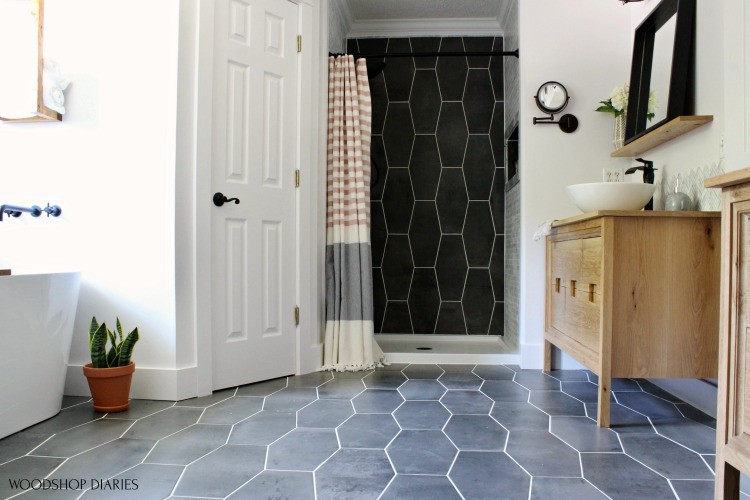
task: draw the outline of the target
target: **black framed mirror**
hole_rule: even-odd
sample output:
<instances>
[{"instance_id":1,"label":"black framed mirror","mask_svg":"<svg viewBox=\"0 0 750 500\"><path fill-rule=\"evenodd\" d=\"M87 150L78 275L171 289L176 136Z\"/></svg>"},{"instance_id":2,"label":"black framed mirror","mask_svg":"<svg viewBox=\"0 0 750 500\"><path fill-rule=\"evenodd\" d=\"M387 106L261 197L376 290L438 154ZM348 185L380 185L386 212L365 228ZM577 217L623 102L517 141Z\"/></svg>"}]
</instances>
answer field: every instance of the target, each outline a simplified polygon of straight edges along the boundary
<instances>
[{"instance_id":1,"label":"black framed mirror","mask_svg":"<svg viewBox=\"0 0 750 500\"><path fill-rule=\"evenodd\" d=\"M626 126L625 144L629 143L675 118L682 115L692 114L692 105L694 32L696 0L663 0L635 30Z\"/></svg>"}]
</instances>

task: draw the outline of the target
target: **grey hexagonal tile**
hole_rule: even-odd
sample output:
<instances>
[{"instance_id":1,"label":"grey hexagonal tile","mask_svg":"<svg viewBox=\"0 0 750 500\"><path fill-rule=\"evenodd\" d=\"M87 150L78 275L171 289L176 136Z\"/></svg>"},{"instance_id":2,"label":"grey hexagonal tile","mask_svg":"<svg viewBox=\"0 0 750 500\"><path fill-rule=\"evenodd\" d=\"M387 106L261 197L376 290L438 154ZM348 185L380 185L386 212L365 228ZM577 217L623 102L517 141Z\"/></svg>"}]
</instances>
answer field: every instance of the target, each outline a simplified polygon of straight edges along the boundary
<instances>
[{"instance_id":1,"label":"grey hexagonal tile","mask_svg":"<svg viewBox=\"0 0 750 500\"><path fill-rule=\"evenodd\" d=\"M354 413L351 401L343 400L318 400L306 407L298 411L297 416L298 427L321 428L336 428Z\"/></svg>"},{"instance_id":2,"label":"grey hexagonal tile","mask_svg":"<svg viewBox=\"0 0 750 500\"><path fill-rule=\"evenodd\" d=\"M469 131L472 134L488 134L490 130L491 121L493 117L493 110L487 103L494 103L494 96L489 71L485 69L471 69L467 75L466 86L463 96L463 103L466 115Z\"/></svg>"},{"instance_id":3,"label":"grey hexagonal tile","mask_svg":"<svg viewBox=\"0 0 750 500\"><path fill-rule=\"evenodd\" d=\"M539 370L520 370L515 376L514 381L519 384L530 390L559 391L561 386L560 381L545 374Z\"/></svg>"},{"instance_id":4,"label":"grey hexagonal tile","mask_svg":"<svg viewBox=\"0 0 750 500\"><path fill-rule=\"evenodd\" d=\"M531 391L529 402L551 415L568 416L585 416L585 411L583 403L563 393L555 391Z\"/></svg>"},{"instance_id":5,"label":"grey hexagonal tile","mask_svg":"<svg viewBox=\"0 0 750 500\"><path fill-rule=\"evenodd\" d=\"M414 139L414 130L409 105L406 101L402 103L389 103L383 132L383 136L389 169L389 177L392 171L391 168L408 167Z\"/></svg>"},{"instance_id":6,"label":"grey hexagonal tile","mask_svg":"<svg viewBox=\"0 0 750 500\"><path fill-rule=\"evenodd\" d=\"M263 446L268 445L275 441L292 430L296 427L296 414L293 412L275 412L263 411L236 425L235 424L229 439L230 444L256 445Z\"/></svg>"},{"instance_id":7,"label":"grey hexagonal tile","mask_svg":"<svg viewBox=\"0 0 750 500\"><path fill-rule=\"evenodd\" d=\"M400 429L391 414L356 414L340 426L337 430L340 443L343 448L375 448L384 449L398 433Z\"/></svg>"},{"instance_id":8,"label":"grey hexagonal tile","mask_svg":"<svg viewBox=\"0 0 750 500\"><path fill-rule=\"evenodd\" d=\"M688 448L698 453L704 454L708 453L712 454L715 453L716 433L712 428L685 418L671 420L655 420L653 423L657 433L667 437Z\"/></svg>"},{"instance_id":9,"label":"grey hexagonal tile","mask_svg":"<svg viewBox=\"0 0 750 500\"><path fill-rule=\"evenodd\" d=\"M497 402L526 402L529 397L529 391L522 386L510 380L486 380L482 386L481 391L493 400Z\"/></svg>"},{"instance_id":10,"label":"grey hexagonal tile","mask_svg":"<svg viewBox=\"0 0 750 500\"><path fill-rule=\"evenodd\" d=\"M414 266L412 259L408 236L390 234L387 240L382 271L386 290L386 294L389 300L406 300L408 299ZM386 318L388 313L386 310Z\"/></svg>"},{"instance_id":11,"label":"grey hexagonal tile","mask_svg":"<svg viewBox=\"0 0 750 500\"><path fill-rule=\"evenodd\" d=\"M406 400L439 400L446 391L446 388L436 380L424 379L419 379L413 380L409 379L398 390Z\"/></svg>"},{"instance_id":12,"label":"grey hexagonal tile","mask_svg":"<svg viewBox=\"0 0 750 500\"><path fill-rule=\"evenodd\" d=\"M404 234L408 233L414 204L414 197L408 168L389 168L388 176L384 190L383 198L382 202L387 226L390 234ZM388 264L388 254L386 249L386 259L383 264Z\"/></svg>"},{"instance_id":13,"label":"grey hexagonal tile","mask_svg":"<svg viewBox=\"0 0 750 500\"><path fill-rule=\"evenodd\" d=\"M525 402L504 402L495 405L491 412L491 416L512 432L515 431L530 430L535 431L548 430L549 426L549 416L535 407Z\"/></svg>"},{"instance_id":14,"label":"grey hexagonal tile","mask_svg":"<svg viewBox=\"0 0 750 500\"><path fill-rule=\"evenodd\" d=\"M28 434L21 432L6 437L0 440L0 464L4 463L27 454L44 442L48 438L45 436Z\"/></svg>"},{"instance_id":15,"label":"grey hexagonal tile","mask_svg":"<svg viewBox=\"0 0 750 500\"><path fill-rule=\"evenodd\" d=\"M440 366L432 364L412 364L401 371L410 379L436 379L445 372Z\"/></svg>"},{"instance_id":16,"label":"grey hexagonal tile","mask_svg":"<svg viewBox=\"0 0 750 500\"><path fill-rule=\"evenodd\" d=\"M469 390L450 390L440 399L441 403L454 415L488 415L493 405L493 401L481 392Z\"/></svg>"},{"instance_id":17,"label":"grey hexagonal tile","mask_svg":"<svg viewBox=\"0 0 750 500\"><path fill-rule=\"evenodd\" d=\"M399 371L391 370L385 371L376 371L364 378L363 381L368 389L396 389L406 381L406 376Z\"/></svg>"},{"instance_id":18,"label":"grey hexagonal tile","mask_svg":"<svg viewBox=\"0 0 750 500\"><path fill-rule=\"evenodd\" d=\"M391 413L402 404L404 400L401 394L395 390L367 389L352 400L354 406L357 413Z\"/></svg>"},{"instance_id":19,"label":"grey hexagonal tile","mask_svg":"<svg viewBox=\"0 0 750 500\"><path fill-rule=\"evenodd\" d=\"M191 464L186 468L173 494L181 496L224 498L264 469L266 447L240 445L225 445ZM206 471L212 471L208 475Z\"/></svg>"},{"instance_id":20,"label":"grey hexagonal tile","mask_svg":"<svg viewBox=\"0 0 750 500\"><path fill-rule=\"evenodd\" d=\"M371 201L381 201L388 173L389 167L383 139L382 135L373 135L371 145L371 174L372 178L371 183L375 183L371 187ZM383 114L386 113L384 109Z\"/></svg>"},{"instance_id":21,"label":"grey hexagonal tile","mask_svg":"<svg viewBox=\"0 0 750 500\"><path fill-rule=\"evenodd\" d=\"M553 416L551 419L551 424L550 429L552 433L572 447L581 452L621 452L622 450L616 433L610 429L597 427L596 422L586 417L575 417Z\"/></svg>"},{"instance_id":22,"label":"grey hexagonal tile","mask_svg":"<svg viewBox=\"0 0 750 500\"><path fill-rule=\"evenodd\" d=\"M627 381L627 385L632 389L628 390L637 390L641 389L645 392L664 400L674 403L684 403L681 399L673 395L649 381L644 379L630 380L632 379L620 379ZM633 389L631 384L635 384L638 388ZM613 383L612 390L618 390ZM627 390L623 388L622 390Z\"/></svg>"},{"instance_id":23,"label":"grey hexagonal tile","mask_svg":"<svg viewBox=\"0 0 750 500\"><path fill-rule=\"evenodd\" d=\"M512 380L515 374L515 372L503 365L477 365L472 371L481 378L487 380Z\"/></svg>"},{"instance_id":24,"label":"grey hexagonal tile","mask_svg":"<svg viewBox=\"0 0 750 500\"><path fill-rule=\"evenodd\" d=\"M211 424L219 424L232 425L238 423L250 416L260 412L263 407L264 399L259 397L233 397L218 404L207 408L198 423Z\"/></svg>"},{"instance_id":25,"label":"grey hexagonal tile","mask_svg":"<svg viewBox=\"0 0 750 500\"><path fill-rule=\"evenodd\" d=\"M468 130L464 114L464 109L462 103L458 102L443 102L441 107L437 131L436 133L441 160L443 167L462 167L468 139Z\"/></svg>"},{"instance_id":26,"label":"grey hexagonal tile","mask_svg":"<svg viewBox=\"0 0 750 500\"><path fill-rule=\"evenodd\" d=\"M391 499L396 500L422 498L428 498L444 500L454 499L457 500L461 498L453 485L447 477L439 476L427 476L398 474L391 483L380 498L383 500Z\"/></svg>"},{"instance_id":27,"label":"grey hexagonal tile","mask_svg":"<svg viewBox=\"0 0 750 500\"><path fill-rule=\"evenodd\" d=\"M436 72L431 70L422 70L415 72L414 77L412 91L410 98L410 108L413 116L415 132L418 134L434 134L437 126L439 111L439 107L434 103L440 103L441 99Z\"/></svg>"},{"instance_id":28,"label":"grey hexagonal tile","mask_svg":"<svg viewBox=\"0 0 750 500\"><path fill-rule=\"evenodd\" d=\"M470 268L468 273L462 300L462 304L466 323L467 333L471 335L487 335L489 330L494 303L493 293L490 278L489 269ZM490 238L490 242L494 239L494 235ZM467 218L467 226L470 225ZM473 242L469 247L473 247ZM470 239L467 241L474 241Z\"/></svg>"},{"instance_id":29,"label":"grey hexagonal tile","mask_svg":"<svg viewBox=\"0 0 750 500\"><path fill-rule=\"evenodd\" d=\"M613 454L587 453L581 455L584 477L599 489L613 499L654 498L673 499L674 495L667 480L624 454ZM618 471L614 475L613 471Z\"/></svg>"},{"instance_id":30,"label":"grey hexagonal tile","mask_svg":"<svg viewBox=\"0 0 750 500\"><path fill-rule=\"evenodd\" d=\"M315 388L286 388L267 397L266 396L263 411L277 411L284 412L297 411L319 398Z\"/></svg>"},{"instance_id":31,"label":"grey hexagonal tile","mask_svg":"<svg viewBox=\"0 0 750 500\"><path fill-rule=\"evenodd\" d=\"M558 369L556 370L552 370L548 372L543 372L546 374L563 382L579 382L583 381L588 382L588 378L586 372L582 370L562 370Z\"/></svg>"},{"instance_id":32,"label":"grey hexagonal tile","mask_svg":"<svg viewBox=\"0 0 750 500\"><path fill-rule=\"evenodd\" d=\"M490 199L491 191L493 184L493 178L495 174L495 165L489 138L487 135L470 135L468 141L466 155L463 168L469 197L470 200L481 200L486 201ZM502 193L503 199L505 193Z\"/></svg>"},{"instance_id":33,"label":"grey hexagonal tile","mask_svg":"<svg viewBox=\"0 0 750 500\"><path fill-rule=\"evenodd\" d=\"M458 301L462 298L468 267L466 263L462 237L459 235L446 235L444 234L441 241L436 267L436 273L441 297L443 301Z\"/></svg>"},{"instance_id":34,"label":"grey hexagonal tile","mask_svg":"<svg viewBox=\"0 0 750 500\"><path fill-rule=\"evenodd\" d=\"M417 135L415 139L414 145L410 161L409 170L412 181L415 199L423 201L434 201L436 197L437 189L441 172L441 162L435 135Z\"/></svg>"},{"instance_id":35,"label":"grey hexagonal tile","mask_svg":"<svg viewBox=\"0 0 750 500\"><path fill-rule=\"evenodd\" d=\"M64 431L91 421L103 418L103 414L95 412L91 406L86 404L72 407L61 411L53 417L24 430L24 434L50 436L58 432Z\"/></svg>"},{"instance_id":36,"label":"grey hexagonal tile","mask_svg":"<svg viewBox=\"0 0 750 500\"><path fill-rule=\"evenodd\" d=\"M490 130L490 137L496 167L500 168L504 167L505 154L504 147L504 102L495 102L494 104L493 117Z\"/></svg>"},{"instance_id":37,"label":"grey hexagonal tile","mask_svg":"<svg viewBox=\"0 0 750 500\"><path fill-rule=\"evenodd\" d=\"M268 447L266 469L287 470L313 471L334 453L339 448L335 430L331 429L317 429L297 428Z\"/></svg>"},{"instance_id":38,"label":"grey hexagonal tile","mask_svg":"<svg viewBox=\"0 0 750 500\"><path fill-rule=\"evenodd\" d=\"M461 451L448 475L465 498L488 499L494 499L501 495L505 498L528 498L531 477L506 454L499 452L481 452ZM502 484L501 491L497 488Z\"/></svg>"},{"instance_id":39,"label":"grey hexagonal tile","mask_svg":"<svg viewBox=\"0 0 750 500\"><path fill-rule=\"evenodd\" d=\"M466 326L462 304L459 302L451 302L443 301L441 304L435 329L435 334L444 335L462 335L466 334Z\"/></svg>"},{"instance_id":40,"label":"grey hexagonal tile","mask_svg":"<svg viewBox=\"0 0 750 500\"><path fill-rule=\"evenodd\" d=\"M654 434L630 434L621 436L622 444L626 454L670 479L713 479L714 475L699 455L661 436Z\"/></svg>"},{"instance_id":41,"label":"grey hexagonal tile","mask_svg":"<svg viewBox=\"0 0 750 500\"><path fill-rule=\"evenodd\" d=\"M580 477L581 471L577 452L552 434L546 431L511 431L506 450L506 452L527 471L534 476L563 477Z\"/></svg>"},{"instance_id":42,"label":"grey hexagonal tile","mask_svg":"<svg viewBox=\"0 0 750 500\"><path fill-rule=\"evenodd\" d=\"M149 400L131 399L129 408L122 412L106 414L103 418L107 419L128 420L135 420L143 418L171 407L175 405L175 403L170 401L161 401ZM85 399L90 400L90 398L83 398Z\"/></svg>"},{"instance_id":43,"label":"grey hexagonal tile","mask_svg":"<svg viewBox=\"0 0 750 500\"><path fill-rule=\"evenodd\" d=\"M468 65L465 57L438 57L437 68L438 80L443 101L457 101L462 99L468 70ZM465 51L461 37L443 37L440 48L440 52L445 52L452 53Z\"/></svg>"},{"instance_id":44,"label":"grey hexagonal tile","mask_svg":"<svg viewBox=\"0 0 750 500\"><path fill-rule=\"evenodd\" d=\"M135 478L138 482L137 495L141 498L166 498L170 496L185 468L180 466L153 464L140 464L117 475L113 479L129 481ZM96 490L88 490L81 498L88 500L94 499L109 500L125 500L134 496L134 490L124 488L115 490L100 488ZM59 498L55 495L41 495L46 498ZM23 496L32 498L28 494ZM129 483L121 482L120 485ZM116 484L112 480L110 484ZM61 500L66 497L59 497ZM74 496L70 499L79 497Z\"/></svg>"},{"instance_id":45,"label":"grey hexagonal tile","mask_svg":"<svg viewBox=\"0 0 750 500\"><path fill-rule=\"evenodd\" d=\"M389 58L388 63L383 72L385 79L389 103L409 100L414 74L414 63L412 58ZM389 38L387 52L411 52L411 46L408 38Z\"/></svg>"},{"instance_id":46,"label":"grey hexagonal tile","mask_svg":"<svg viewBox=\"0 0 750 500\"><path fill-rule=\"evenodd\" d=\"M411 317L411 321L415 333L426 334L431 334L435 331L440 305L440 297L435 272L433 268L418 268L414 270L411 288L409 294L409 310Z\"/></svg>"},{"instance_id":47,"label":"grey hexagonal tile","mask_svg":"<svg viewBox=\"0 0 750 500\"><path fill-rule=\"evenodd\" d=\"M175 433L197 422L202 414L203 410L195 408L185 408L173 407L139 420L122 436L125 438L158 440Z\"/></svg>"},{"instance_id":48,"label":"grey hexagonal tile","mask_svg":"<svg viewBox=\"0 0 750 500\"><path fill-rule=\"evenodd\" d=\"M618 404L611 404L610 409L610 429L620 434L627 433L656 433L647 417ZM597 403L585 403L586 412L588 417L595 420L597 416L598 407Z\"/></svg>"},{"instance_id":49,"label":"grey hexagonal tile","mask_svg":"<svg viewBox=\"0 0 750 500\"><path fill-rule=\"evenodd\" d=\"M218 425L196 424L159 441L157 445L153 448L144 461L144 463L152 463L172 465L186 465L214 450L225 444L232 427L228 425Z\"/></svg>"},{"instance_id":50,"label":"grey hexagonal tile","mask_svg":"<svg viewBox=\"0 0 750 500\"><path fill-rule=\"evenodd\" d=\"M64 461L64 458L41 457L30 457L26 456L0 465L0 473L4 479L27 479L30 480L44 478ZM0 481L0 495L4 498L10 498L20 493L20 489L14 489L9 480Z\"/></svg>"},{"instance_id":51,"label":"grey hexagonal tile","mask_svg":"<svg viewBox=\"0 0 750 500\"><path fill-rule=\"evenodd\" d=\"M444 432L461 451L502 451L504 450L508 433L501 425L487 415L453 415L448 423L445 427Z\"/></svg>"},{"instance_id":52,"label":"grey hexagonal tile","mask_svg":"<svg viewBox=\"0 0 750 500\"><path fill-rule=\"evenodd\" d=\"M334 379L321 386L317 390L320 399L350 399L365 390L364 384L360 378L341 378L335 377Z\"/></svg>"},{"instance_id":53,"label":"grey hexagonal tile","mask_svg":"<svg viewBox=\"0 0 750 500\"><path fill-rule=\"evenodd\" d=\"M674 404L649 394L641 392L624 392L616 394L617 402L622 405L645 415L653 419L679 419L683 417Z\"/></svg>"},{"instance_id":54,"label":"grey hexagonal tile","mask_svg":"<svg viewBox=\"0 0 750 500\"><path fill-rule=\"evenodd\" d=\"M472 373L470 372L446 372L437 380L448 389L453 389L478 390L484 381Z\"/></svg>"},{"instance_id":55,"label":"grey hexagonal tile","mask_svg":"<svg viewBox=\"0 0 750 500\"><path fill-rule=\"evenodd\" d=\"M557 478L535 477L533 481L530 498L537 500L556 500L566 498L580 500L606 500L607 496L602 493L584 479L574 478Z\"/></svg>"},{"instance_id":56,"label":"grey hexagonal tile","mask_svg":"<svg viewBox=\"0 0 750 500\"><path fill-rule=\"evenodd\" d=\"M434 267L436 260L440 242L441 235L436 206L435 202L429 201L420 201L416 203L412 220L412 224L409 230L409 238L413 255L414 265L420 267Z\"/></svg>"},{"instance_id":57,"label":"grey hexagonal tile","mask_svg":"<svg viewBox=\"0 0 750 500\"><path fill-rule=\"evenodd\" d=\"M93 449L69 459L52 473L48 479L91 478L109 478L137 465L143 461L155 444L153 440L129 439L121 438L102 446ZM27 473L34 473L34 477L45 477L41 472L26 469ZM0 472L5 477L6 470Z\"/></svg>"},{"instance_id":58,"label":"grey hexagonal tile","mask_svg":"<svg viewBox=\"0 0 750 500\"><path fill-rule=\"evenodd\" d=\"M586 381L577 381L573 382L562 382L562 391L571 396L585 403L598 403L598 385Z\"/></svg>"},{"instance_id":59,"label":"grey hexagonal tile","mask_svg":"<svg viewBox=\"0 0 750 500\"><path fill-rule=\"evenodd\" d=\"M317 499L365 498L377 498L395 475L384 451L379 450L341 449L315 472Z\"/></svg>"},{"instance_id":60,"label":"grey hexagonal tile","mask_svg":"<svg viewBox=\"0 0 750 500\"><path fill-rule=\"evenodd\" d=\"M60 457L70 457L118 438L134 423L126 420L112 420L100 419L56 434L33 451L32 454L37 456Z\"/></svg>"},{"instance_id":61,"label":"grey hexagonal tile","mask_svg":"<svg viewBox=\"0 0 750 500\"><path fill-rule=\"evenodd\" d=\"M434 430L404 430L396 437L386 450L397 473L402 474L424 474L443 475L447 474L457 452L456 448L448 439L442 431Z\"/></svg>"},{"instance_id":62,"label":"grey hexagonal tile","mask_svg":"<svg viewBox=\"0 0 750 500\"><path fill-rule=\"evenodd\" d=\"M313 476L312 472L276 471L265 470L258 475L229 497L231 499L269 499L274 498L283 499L303 499L314 498L315 492Z\"/></svg>"},{"instance_id":63,"label":"grey hexagonal tile","mask_svg":"<svg viewBox=\"0 0 750 500\"><path fill-rule=\"evenodd\" d=\"M413 430L438 430L442 428L448 420L451 415L443 405L436 401L405 401L393 414L402 429Z\"/></svg>"}]
</instances>

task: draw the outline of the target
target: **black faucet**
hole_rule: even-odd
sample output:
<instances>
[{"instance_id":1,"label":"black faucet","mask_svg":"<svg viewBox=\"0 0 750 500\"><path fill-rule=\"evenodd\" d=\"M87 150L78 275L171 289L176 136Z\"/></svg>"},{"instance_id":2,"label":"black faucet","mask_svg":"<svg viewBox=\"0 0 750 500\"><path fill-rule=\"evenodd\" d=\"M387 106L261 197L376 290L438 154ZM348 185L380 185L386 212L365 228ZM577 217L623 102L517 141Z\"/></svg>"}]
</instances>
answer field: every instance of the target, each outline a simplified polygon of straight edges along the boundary
<instances>
[{"instance_id":1,"label":"black faucet","mask_svg":"<svg viewBox=\"0 0 750 500\"><path fill-rule=\"evenodd\" d=\"M636 161L643 163L643 165L635 167L630 168L625 171L625 175L629 175L634 173L639 170L643 170L643 182L647 184L654 184L654 173L657 169L653 167L653 161L649 161L641 158L637 158ZM644 208L646 210L653 210L653 198L651 198L648 203Z\"/></svg>"}]
</instances>

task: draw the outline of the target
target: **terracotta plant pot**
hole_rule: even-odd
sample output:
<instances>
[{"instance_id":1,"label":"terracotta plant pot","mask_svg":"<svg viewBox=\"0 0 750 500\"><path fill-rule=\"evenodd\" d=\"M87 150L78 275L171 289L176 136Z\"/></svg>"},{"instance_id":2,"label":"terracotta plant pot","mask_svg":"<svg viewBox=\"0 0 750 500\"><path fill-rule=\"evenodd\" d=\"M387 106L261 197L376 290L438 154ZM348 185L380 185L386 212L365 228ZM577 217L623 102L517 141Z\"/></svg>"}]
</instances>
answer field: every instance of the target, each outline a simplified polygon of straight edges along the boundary
<instances>
[{"instance_id":1,"label":"terracotta plant pot","mask_svg":"<svg viewBox=\"0 0 750 500\"><path fill-rule=\"evenodd\" d=\"M129 365L120 367L108 368L93 368L91 362L83 367L83 371L87 379L93 399L93 407L95 411L105 413L113 413L125 411L129 408L129 395L132 377L135 369L135 365L132 361Z\"/></svg>"}]
</instances>

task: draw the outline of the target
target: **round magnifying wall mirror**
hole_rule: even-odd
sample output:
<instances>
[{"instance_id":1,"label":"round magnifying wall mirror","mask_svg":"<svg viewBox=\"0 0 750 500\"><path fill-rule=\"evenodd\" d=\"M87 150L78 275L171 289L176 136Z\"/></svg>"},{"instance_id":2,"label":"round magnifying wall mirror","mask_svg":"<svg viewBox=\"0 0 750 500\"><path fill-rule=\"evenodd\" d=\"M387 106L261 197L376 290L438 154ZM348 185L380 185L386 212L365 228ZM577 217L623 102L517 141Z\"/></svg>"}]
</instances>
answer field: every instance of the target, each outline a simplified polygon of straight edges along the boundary
<instances>
[{"instance_id":1,"label":"round magnifying wall mirror","mask_svg":"<svg viewBox=\"0 0 750 500\"><path fill-rule=\"evenodd\" d=\"M551 81L545 83L540 86L535 97L536 103L540 110L546 113L551 114L559 113L566 107L569 100L569 96L565 87L560 82Z\"/></svg>"}]
</instances>

